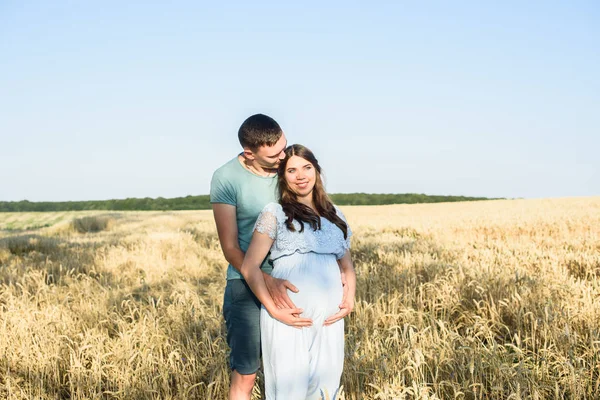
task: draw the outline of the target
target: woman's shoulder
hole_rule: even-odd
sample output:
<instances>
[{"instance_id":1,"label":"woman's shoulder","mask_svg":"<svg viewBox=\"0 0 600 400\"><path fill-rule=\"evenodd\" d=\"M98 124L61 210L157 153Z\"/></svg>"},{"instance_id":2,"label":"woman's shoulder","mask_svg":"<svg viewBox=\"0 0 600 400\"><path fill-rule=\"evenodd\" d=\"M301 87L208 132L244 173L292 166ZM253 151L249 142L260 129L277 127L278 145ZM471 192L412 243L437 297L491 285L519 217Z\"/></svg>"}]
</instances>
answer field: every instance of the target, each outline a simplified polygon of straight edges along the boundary
<instances>
[{"instance_id":1,"label":"woman's shoulder","mask_svg":"<svg viewBox=\"0 0 600 400\"><path fill-rule=\"evenodd\" d=\"M263 212L277 212L282 211L282 205L276 202L271 202L267 204L266 204L262 211Z\"/></svg>"},{"instance_id":2,"label":"woman's shoulder","mask_svg":"<svg viewBox=\"0 0 600 400\"><path fill-rule=\"evenodd\" d=\"M343 221L347 223L346 218L340 207L337 205L333 204L334 210L335 208L336 213Z\"/></svg>"},{"instance_id":3,"label":"woman's shoulder","mask_svg":"<svg viewBox=\"0 0 600 400\"><path fill-rule=\"evenodd\" d=\"M332 203L333 206L336 212L336 214L340 215L344 215L343 214L339 206L335 204Z\"/></svg>"},{"instance_id":4,"label":"woman's shoulder","mask_svg":"<svg viewBox=\"0 0 600 400\"><path fill-rule=\"evenodd\" d=\"M276 202L269 202L263 209L261 213L262 214L268 213L274 216L279 220L281 220L285 215L282 208L281 204L280 204Z\"/></svg>"}]
</instances>

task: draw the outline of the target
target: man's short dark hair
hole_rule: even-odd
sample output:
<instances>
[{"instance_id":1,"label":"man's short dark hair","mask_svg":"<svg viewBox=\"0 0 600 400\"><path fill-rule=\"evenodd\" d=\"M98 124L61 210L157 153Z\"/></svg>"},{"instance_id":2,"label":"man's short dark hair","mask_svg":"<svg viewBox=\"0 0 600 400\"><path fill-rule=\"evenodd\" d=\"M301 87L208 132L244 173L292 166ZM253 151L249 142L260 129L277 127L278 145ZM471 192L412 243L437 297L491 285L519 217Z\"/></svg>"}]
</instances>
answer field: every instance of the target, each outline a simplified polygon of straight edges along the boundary
<instances>
[{"instance_id":1,"label":"man's short dark hair","mask_svg":"<svg viewBox=\"0 0 600 400\"><path fill-rule=\"evenodd\" d=\"M263 114L256 114L247 118L240 127L238 133L238 138L241 145L250 149L255 150L263 146L274 146L282 136L283 132L279 125L275 120L268 116Z\"/></svg>"}]
</instances>

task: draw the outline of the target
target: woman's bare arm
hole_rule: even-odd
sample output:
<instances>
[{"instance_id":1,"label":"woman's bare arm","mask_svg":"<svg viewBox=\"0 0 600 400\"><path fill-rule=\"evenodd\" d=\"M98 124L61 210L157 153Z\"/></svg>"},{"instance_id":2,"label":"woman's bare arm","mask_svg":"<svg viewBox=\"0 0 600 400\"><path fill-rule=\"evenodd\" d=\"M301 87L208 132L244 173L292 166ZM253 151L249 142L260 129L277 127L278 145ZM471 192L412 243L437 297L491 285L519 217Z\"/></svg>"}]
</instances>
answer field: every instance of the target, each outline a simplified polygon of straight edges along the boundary
<instances>
[{"instance_id":1,"label":"woman's bare arm","mask_svg":"<svg viewBox=\"0 0 600 400\"><path fill-rule=\"evenodd\" d=\"M288 325L300 328L313 325L311 319L298 317L303 310L296 308L289 308L281 309L277 307L268 290L260 266L262 262L267 255L274 241L268 234L255 231L241 266L240 271L253 292L267 310L272 317Z\"/></svg>"},{"instance_id":2,"label":"woman's bare arm","mask_svg":"<svg viewBox=\"0 0 600 400\"><path fill-rule=\"evenodd\" d=\"M346 283L345 294L340 305L339 304L340 311L329 317L324 322L325 326L333 324L351 313L354 307L354 303L356 286L356 276L349 249L347 250L343 257L339 260L338 260L341 271L345 276Z\"/></svg>"}]
</instances>

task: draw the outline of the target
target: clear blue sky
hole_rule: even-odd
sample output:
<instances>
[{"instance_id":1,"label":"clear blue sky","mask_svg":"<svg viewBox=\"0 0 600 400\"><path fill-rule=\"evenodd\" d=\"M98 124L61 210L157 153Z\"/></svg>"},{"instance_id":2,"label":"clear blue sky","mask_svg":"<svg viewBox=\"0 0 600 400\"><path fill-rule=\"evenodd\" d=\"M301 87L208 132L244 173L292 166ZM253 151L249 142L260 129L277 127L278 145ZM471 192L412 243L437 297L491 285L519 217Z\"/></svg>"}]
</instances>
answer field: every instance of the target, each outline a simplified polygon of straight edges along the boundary
<instances>
[{"instance_id":1,"label":"clear blue sky","mask_svg":"<svg viewBox=\"0 0 600 400\"><path fill-rule=\"evenodd\" d=\"M208 194L212 171L238 153L237 129L246 117L260 111L277 119L292 143L301 143L313 149L325 170L329 192L417 193L501 197L548 197L600 195L600 5L599 1L409 2L342 2L54 1L0 0L0 200L54 201Z\"/></svg>"}]
</instances>

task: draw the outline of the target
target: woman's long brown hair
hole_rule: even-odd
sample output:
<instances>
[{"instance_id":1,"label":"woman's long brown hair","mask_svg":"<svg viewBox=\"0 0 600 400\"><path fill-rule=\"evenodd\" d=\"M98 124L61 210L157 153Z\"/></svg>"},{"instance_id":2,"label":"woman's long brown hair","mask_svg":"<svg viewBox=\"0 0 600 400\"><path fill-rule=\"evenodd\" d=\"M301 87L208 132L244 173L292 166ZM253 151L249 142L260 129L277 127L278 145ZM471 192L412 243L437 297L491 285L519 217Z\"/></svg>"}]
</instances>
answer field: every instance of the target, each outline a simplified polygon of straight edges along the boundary
<instances>
[{"instance_id":1,"label":"woman's long brown hair","mask_svg":"<svg viewBox=\"0 0 600 400\"><path fill-rule=\"evenodd\" d=\"M281 161L278 170L278 186L280 203L287 218L286 222L286 226L291 232L296 230L293 224L294 219L300 223L300 232L303 232L305 223L309 224L313 230L321 229L321 222L320 217L324 217L342 230L345 240L347 237L347 224L337 215L336 210L328 195L325 191L321 177L321 168L318 161L310 150L304 146L299 144L295 144L286 148L285 153L285 159ZM316 170L315 184L312 193L313 201L316 211L298 201L297 196L289 187L285 178L285 174L288 160L293 156L297 156L306 160L312 164Z\"/></svg>"}]
</instances>

